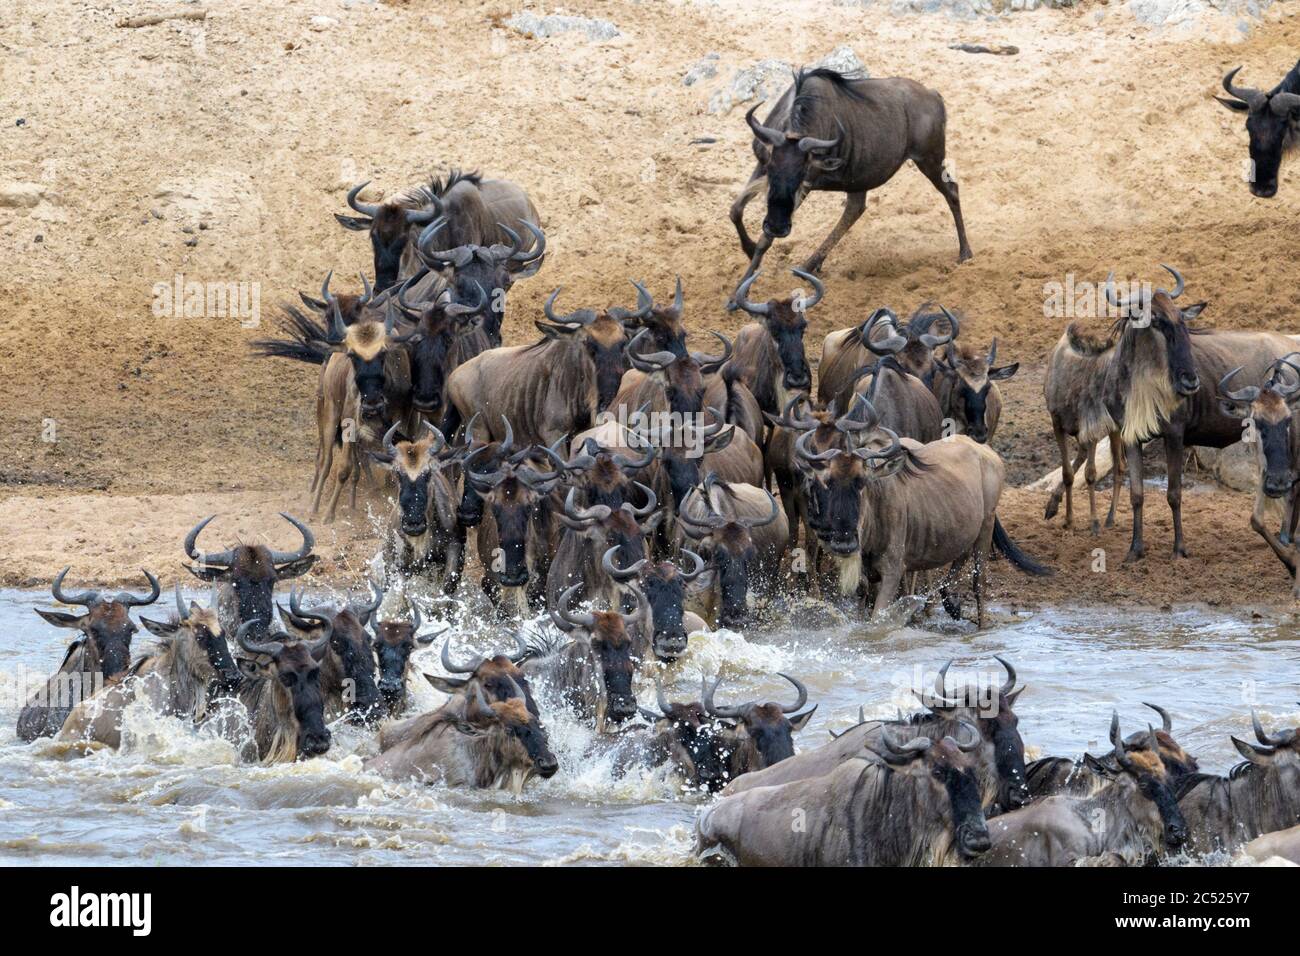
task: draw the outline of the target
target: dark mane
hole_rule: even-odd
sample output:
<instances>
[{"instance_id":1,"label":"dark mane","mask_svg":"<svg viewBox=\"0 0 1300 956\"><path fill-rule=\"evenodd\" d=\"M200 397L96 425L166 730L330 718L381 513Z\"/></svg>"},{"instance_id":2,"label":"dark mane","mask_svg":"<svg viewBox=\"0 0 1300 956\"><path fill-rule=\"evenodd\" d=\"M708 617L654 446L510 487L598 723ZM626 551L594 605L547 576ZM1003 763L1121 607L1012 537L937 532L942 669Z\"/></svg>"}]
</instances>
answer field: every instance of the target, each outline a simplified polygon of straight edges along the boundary
<instances>
[{"instance_id":1,"label":"dark mane","mask_svg":"<svg viewBox=\"0 0 1300 956\"><path fill-rule=\"evenodd\" d=\"M482 178L480 172L463 172L457 169L452 169L447 176L445 181L435 176L431 178L428 185L422 185L413 190L411 195L412 199L426 206L432 204L432 197L442 198L452 187L463 181L468 182L477 187L481 184Z\"/></svg>"},{"instance_id":2,"label":"dark mane","mask_svg":"<svg viewBox=\"0 0 1300 956\"><path fill-rule=\"evenodd\" d=\"M822 99L816 93L802 89L806 81L816 79L825 80L835 92L858 101L866 100L864 95L852 86L853 80L863 78L859 76L848 75L826 68L799 68L794 75L793 95L790 111L792 129L800 129L805 127L805 123L814 107Z\"/></svg>"},{"instance_id":3,"label":"dark mane","mask_svg":"<svg viewBox=\"0 0 1300 956\"><path fill-rule=\"evenodd\" d=\"M1083 355L1094 357L1102 354L1114 346L1114 329L1108 337L1102 337L1087 333L1078 327L1078 323L1070 323L1066 330L1067 339L1071 348L1075 351Z\"/></svg>"},{"instance_id":4,"label":"dark mane","mask_svg":"<svg viewBox=\"0 0 1300 956\"><path fill-rule=\"evenodd\" d=\"M1270 95L1280 92L1287 92L1300 94L1300 59L1296 63L1274 90L1271 91Z\"/></svg>"}]
</instances>

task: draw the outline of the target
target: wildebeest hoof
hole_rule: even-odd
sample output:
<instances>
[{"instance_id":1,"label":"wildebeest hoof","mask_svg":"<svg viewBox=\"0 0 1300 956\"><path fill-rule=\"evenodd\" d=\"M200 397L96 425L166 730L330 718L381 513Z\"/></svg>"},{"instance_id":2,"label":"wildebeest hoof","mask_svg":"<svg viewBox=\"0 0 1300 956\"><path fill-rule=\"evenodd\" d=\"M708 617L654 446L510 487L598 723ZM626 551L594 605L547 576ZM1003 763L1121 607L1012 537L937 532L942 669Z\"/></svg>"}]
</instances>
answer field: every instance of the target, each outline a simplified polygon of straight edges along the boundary
<instances>
[{"instance_id":1,"label":"wildebeest hoof","mask_svg":"<svg viewBox=\"0 0 1300 956\"><path fill-rule=\"evenodd\" d=\"M1050 499L1045 507L1044 516L1044 520L1050 520L1055 517L1059 509L1059 499Z\"/></svg>"},{"instance_id":2,"label":"wildebeest hoof","mask_svg":"<svg viewBox=\"0 0 1300 956\"><path fill-rule=\"evenodd\" d=\"M814 274L820 273L824 259L814 257L810 259L801 267L802 271Z\"/></svg>"},{"instance_id":3,"label":"wildebeest hoof","mask_svg":"<svg viewBox=\"0 0 1300 956\"><path fill-rule=\"evenodd\" d=\"M1188 558L1189 556L1185 547L1175 547L1172 552L1172 557L1177 558Z\"/></svg>"},{"instance_id":4,"label":"wildebeest hoof","mask_svg":"<svg viewBox=\"0 0 1300 956\"><path fill-rule=\"evenodd\" d=\"M963 263L971 259L973 256L972 252L968 249L963 251L959 255L959 264Z\"/></svg>"},{"instance_id":5,"label":"wildebeest hoof","mask_svg":"<svg viewBox=\"0 0 1300 956\"><path fill-rule=\"evenodd\" d=\"M1123 563L1128 564L1144 558L1144 548L1138 547L1130 549L1125 558Z\"/></svg>"},{"instance_id":6,"label":"wildebeest hoof","mask_svg":"<svg viewBox=\"0 0 1300 956\"><path fill-rule=\"evenodd\" d=\"M1091 534L1095 537L1100 536L1101 530L1101 526L1099 521L1093 520L1091 524Z\"/></svg>"}]
</instances>

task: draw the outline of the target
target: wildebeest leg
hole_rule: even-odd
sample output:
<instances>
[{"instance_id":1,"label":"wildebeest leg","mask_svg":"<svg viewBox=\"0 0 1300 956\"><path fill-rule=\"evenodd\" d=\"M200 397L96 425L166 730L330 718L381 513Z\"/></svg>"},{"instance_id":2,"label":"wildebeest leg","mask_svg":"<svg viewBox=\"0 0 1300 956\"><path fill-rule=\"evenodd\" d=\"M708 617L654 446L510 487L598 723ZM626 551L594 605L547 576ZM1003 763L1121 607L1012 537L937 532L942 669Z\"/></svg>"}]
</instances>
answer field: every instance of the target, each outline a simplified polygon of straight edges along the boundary
<instances>
[{"instance_id":1,"label":"wildebeest leg","mask_svg":"<svg viewBox=\"0 0 1300 956\"><path fill-rule=\"evenodd\" d=\"M335 520L338 504L345 486L353 477L353 462L346 446L337 460L338 465L333 476L334 480L334 486L326 509L325 523L331 523Z\"/></svg>"},{"instance_id":2,"label":"wildebeest leg","mask_svg":"<svg viewBox=\"0 0 1300 956\"><path fill-rule=\"evenodd\" d=\"M1113 527L1115 518L1117 499L1126 469L1126 450L1117 432L1110 436L1110 449L1112 457L1112 492L1109 510L1105 523L1106 528Z\"/></svg>"},{"instance_id":3,"label":"wildebeest leg","mask_svg":"<svg viewBox=\"0 0 1300 956\"><path fill-rule=\"evenodd\" d=\"M766 252L773 242L773 238L764 232L760 237L749 264L740 281L741 283L757 270ZM736 307L734 298L728 302L728 309Z\"/></svg>"},{"instance_id":4,"label":"wildebeest leg","mask_svg":"<svg viewBox=\"0 0 1300 956\"><path fill-rule=\"evenodd\" d=\"M1142 558L1144 554L1142 527L1142 515L1144 488L1143 484L1144 478L1143 473L1142 450L1139 444L1133 443L1125 446L1129 461L1129 477L1130 497L1133 514L1133 525L1130 549L1125 559L1126 563Z\"/></svg>"},{"instance_id":5,"label":"wildebeest leg","mask_svg":"<svg viewBox=\"0 0 1300 956\"><path fill-rule=\"evenodd\" d=\"M945 609L953 620L961 620L961 609L960 576L968 557L964 556L952 564L939 586L939 592Z\"/></svg>"},{"instance_id":6,"label":"wildebeest leg","mask_svg":"<svg viewBox=\"0 0 1300 956\"><path fill-rule=\"evenodd\" d=\"M959 263L971 259L972 255L967 239L960 205L958 184L953 176L948 175L944 167L944 156L942 148L936 152L932 151L924 156L914 157L917 166L946 200L955 222L959 243Z\"/></svg>"},{"instance_id":7,"label":"wildebeest leg","mask_svg":"<svg viewBox=\"0 0 1300 956\"><path fill-rule=\"evenodd\" d=\"M885 558L880 563L880 580L876 593L872 615L873 619L878 619L889 606L898 598L900 585L904 574L904 566L901 556L896 559L892 558Z\"/></svg>"},{"instance_id":8,"label":"wildebeest leg","mask_svg":"<svg viewBox=\"0 0 1300 956\"><path fill-rule=\"evenodd\" d=\"M867 191L847 193L843 210L840 219L813 256L809 258L802 268L809 273L819 272L826 257L833 248L861 216L865 208Z\"/></svg>"},{"instance_id":9,"label":"wildebeest leg","mask_svg":"<svg viewBox=\"0 0 1300 956\"><path fill-rule=\"evenodd\" d=\"M985 625L984 600L984 573L989 555L996 518L996 514L986 517L974 550L973 589L976 606L977 627L982 630Z\"/></svg>"},{"instance_id":10,"label":"wildebeest leg","mask_svg":"<svg viewBox=\"0 0 1300 956\"><path fill-rule=\"evenodd\" d=\"M1096 458L1096 442L1088 446L1085 474L1085 480L1088 488L1089 502L1090 528L1092 536L1100 536L1100 523L1097 516L1096 497L1096 483L1097 479Z\"/></svg>"},{"instance_id":11,"label":"wildebeest leg","mask_svg":"<svg viewBox=\"0 0 1300 956\"><path fill-rule=\"evenodd\" d=\"M1062 495L1066 497L1066 528L1072 527L1072 485L1074 469L1071 465L1068 444L1068 437L1058 416L1052 415L1053 433L1057 443L1062 473L1061 482L1053 490L1044 512L1044 520L1051 520L1057 513Z\"/></svg>"},{"instance_id":12,"label":"wildebeest leg","mask_svg":"<svg viewBox=\"0 0 1300 956\"><path fill-rule=\"evenodd\" d=\"M734 201L730 211L730 217L736 229L745 255L752 258L756 250L755 244L748 235L743 222L743 215L745 207L760 192L761 184L766 178L761 164L757 164L748 182Z\"/></svg>"},{"instance_id":13,"label":"wildebeest leg","mask_svg":"<svg viewBox=\"0 0 1300 956\"><path fill-rule=\"evenodd\" d=\"M1287 569L1294 581L1296 577L1297 569L1294 547L1286 545L1273 535L1256 514L1252 514L1250 523L1253 530L1262 537Z\"/></svg>"},{"instance_id":14,"label":"wildebeest leg","mask_svg":"<svg viewBox=\"0 0 1300 956\"><path fill-rule=\"evenodd\" d=\"M1168 476L1167 499L1171 509L1174 531L1173 557L1188 557L1184 542L1181 511L1181 487L1184 464L1184 441L1181 433L1171 433L1164 437L1166 454Z\"/></svg>"},{"instance_id":15,"label":"wildebeest leg","mask_svg":"<svg viewBox=\"0 0 1300 956\"><path fill-rule=\"evenodd\" d=\"M464 528L457 525L454 532L453 540L449 545L445 565L443 588L445 594L449 596L454 595L458 589L463 570L465 559L466 534Z\"/></svg>"}]
</instances>

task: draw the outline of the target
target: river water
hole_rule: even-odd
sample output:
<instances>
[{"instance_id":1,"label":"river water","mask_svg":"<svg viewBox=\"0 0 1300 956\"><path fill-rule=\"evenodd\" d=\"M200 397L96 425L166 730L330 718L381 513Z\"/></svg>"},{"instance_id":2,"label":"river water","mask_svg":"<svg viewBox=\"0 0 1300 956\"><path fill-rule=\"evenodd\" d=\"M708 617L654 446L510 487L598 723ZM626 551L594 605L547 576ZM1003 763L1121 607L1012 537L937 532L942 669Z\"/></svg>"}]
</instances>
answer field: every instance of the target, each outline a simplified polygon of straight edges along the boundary
<instances>
[{"instance_id":1,"label":"river water","mask_svg":"<svg viewBox=\"0 0 1300 956\"><path fill-rule=\"evenodd\" d=\"M324 865L347 864L689 864L694 816L709 797L681 792L660 772L645 771L616 779L606 758L593 754L593 732L562 714L543 714L561 770L551 781L531 781L521 796L386 781L361 769L375 749L373 733L337 723L333 747L326 757L286 766L241 765L232 746L172 720L132 711L123 750L82 753L49 740L22 745L14 734L20 679L54 671L72 634L38 619L31 609L54 606L46 593L0 591L0 864ZM789 701L793 691L775 672L786 671L805 681L819 709L795 742L803 750L856 721L861 706L869 717L893 716L900 706L912 710L910 688L932 685L937 667L955 657L949 687L963 680L1002 681L995 653L1010 659L1028 688L1016 706L1030 756L1104 750L1111 708L1118 708L1125 734L1158 719L1140 703L1149 700L1172 711L1176 738L1210 771L1222 772L1238 760L1227 735L1250 738L1249 707L1254 703L1267 727L1300 725L1299 634L1294 625L1190 607L1170 612L1065 608L1000 618L982 633L967 627L870 631L803 606L750 633L717 632L692 636L687 657L663 672L671 700L698 699L700 673L724 673L718 702L760 698ZM411 686L417 710L435 707L442 697L422 680ZM457 654L490 649L489 637L458 631ZM423 670L440 674L436 644L415 656ZM644 678L637 690L643 706L654 707L654 685ZM159 605L144 612L159 619L168 613Z\"/></svg>"}]
</instances>

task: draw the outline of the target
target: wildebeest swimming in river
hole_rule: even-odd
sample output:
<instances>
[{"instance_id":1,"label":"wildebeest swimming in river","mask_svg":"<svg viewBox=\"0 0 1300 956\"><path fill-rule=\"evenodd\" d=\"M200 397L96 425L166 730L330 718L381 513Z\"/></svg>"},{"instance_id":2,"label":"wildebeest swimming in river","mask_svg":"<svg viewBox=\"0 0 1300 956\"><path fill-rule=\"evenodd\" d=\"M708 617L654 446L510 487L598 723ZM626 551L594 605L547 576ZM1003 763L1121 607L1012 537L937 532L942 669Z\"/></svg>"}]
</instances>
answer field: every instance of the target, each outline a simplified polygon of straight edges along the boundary
<instances>
[{"instance_id":1,"label":"wildebeest swimming in river","mask_svg":"<svg viewBox=\"0 0 1300 956\"><path fill-rule=\"evenodd\" d=\"M855 78L827 69L801 69L761 125L750 110L746 118L755 135L753 149L758 163L730 212L745 254L751 258L746 277L756 270L773 239L789 236L794 211L810 191L845 192L845 208L835 227L802 269L816 273L829 252L864 212L867 192L886 184L907 160L912 160L946 200L953 215L959 242L959 262L971 257L960 206L958 184L944 167L946 110L941 95L912 80ZM767 210L757 245L749 238L743 223L744 208L767 180Z\"/></svg>"}]
</instances>

